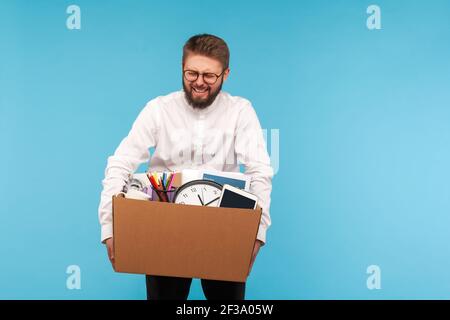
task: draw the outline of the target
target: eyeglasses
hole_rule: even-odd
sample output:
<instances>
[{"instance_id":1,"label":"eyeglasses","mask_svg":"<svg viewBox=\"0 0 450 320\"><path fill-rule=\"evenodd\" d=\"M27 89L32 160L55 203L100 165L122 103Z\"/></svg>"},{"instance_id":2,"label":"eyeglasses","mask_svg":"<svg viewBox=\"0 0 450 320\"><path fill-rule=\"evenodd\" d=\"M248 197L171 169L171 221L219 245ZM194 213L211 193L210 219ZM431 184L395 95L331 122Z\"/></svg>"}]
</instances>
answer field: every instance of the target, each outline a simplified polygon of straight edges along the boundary
<instances>
[{"instance_id":1,"label":"eyeglasses","mask_svg":"<svg viewBox=\"0 0 450 320\"><path fill-rule=\"evenodd\" d=\"M218 75L214 73L200 73L196 71L190 70L185 70L183 71L184 77L187 81L192 82L196 81L201 74L203 78L203 81L207 84L212 85L216 83L219 77L223 74L225 70L223 70L221 74Z\"/></svg>"}]
</instances>

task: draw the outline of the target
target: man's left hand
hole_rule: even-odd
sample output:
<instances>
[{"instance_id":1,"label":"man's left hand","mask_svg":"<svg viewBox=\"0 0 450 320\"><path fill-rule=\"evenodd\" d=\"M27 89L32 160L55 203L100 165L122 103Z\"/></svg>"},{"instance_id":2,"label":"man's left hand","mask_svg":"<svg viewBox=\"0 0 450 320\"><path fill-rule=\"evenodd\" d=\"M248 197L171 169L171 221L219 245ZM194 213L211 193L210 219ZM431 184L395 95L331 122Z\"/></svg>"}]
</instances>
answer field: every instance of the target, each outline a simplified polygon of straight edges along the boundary
<instances>
[{"instance_id":1,"label":"man's left hand","mask_svg":"<svg viewBox=\"0 0 450 320\"><path fill-rule=\"evenodd\" d=\"M256 240L254 246L253 250L252 257L249 269L249 273L247 274L250 274L253 265L260 248L264 243L262 241L258 240Z\"/></svg>"}]
</instances>

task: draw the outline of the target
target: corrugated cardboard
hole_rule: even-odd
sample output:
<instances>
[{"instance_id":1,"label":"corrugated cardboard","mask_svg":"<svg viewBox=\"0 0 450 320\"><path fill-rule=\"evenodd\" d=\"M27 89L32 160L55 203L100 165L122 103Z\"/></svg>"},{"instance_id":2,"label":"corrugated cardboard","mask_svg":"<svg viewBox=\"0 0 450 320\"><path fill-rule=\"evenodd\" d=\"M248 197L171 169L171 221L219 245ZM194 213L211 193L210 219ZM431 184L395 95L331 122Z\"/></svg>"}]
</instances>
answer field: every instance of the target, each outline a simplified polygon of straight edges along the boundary
<instances>
[{"instance_id":1,"label":"corrugated cardboard","mask_svg":"<svg viewBox=\"0 0 450 320\"><path fill-rule=\"evenodd\" d=\"M261 209L254 210L248 209L222 208L195 206L153 201L136 200L115 196L113 200L113 224L115 260L115 270L119 272L195 278L245 282L248 275L249 266L261 216Z\"/></svg>"}]
</instances>

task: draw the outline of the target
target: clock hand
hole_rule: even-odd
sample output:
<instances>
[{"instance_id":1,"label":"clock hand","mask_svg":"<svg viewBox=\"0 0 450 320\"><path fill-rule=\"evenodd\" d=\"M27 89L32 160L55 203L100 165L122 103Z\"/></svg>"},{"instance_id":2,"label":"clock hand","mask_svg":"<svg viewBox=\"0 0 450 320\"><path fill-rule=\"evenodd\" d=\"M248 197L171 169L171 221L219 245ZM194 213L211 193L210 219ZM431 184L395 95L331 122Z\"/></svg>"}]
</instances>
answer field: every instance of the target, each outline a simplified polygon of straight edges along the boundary
<instances>
[{"instance_id":1,"label":"clock hand","mask_svg":"<svg viewBox=\"0 0 450 320\"><path fill-rule=\"evenodd\" d=\"M203 207L204 205L204 204L199 194L197 194L198 197L202 205Z\"/></svg>"},{"instance_id":2,"label":"clock hand","mask_svg":"<svg viewBox=\"0 0 450 320\"><path fill-rule=\"evenodd\" d=\"M205 204L205 206L206 206L219 199L221 198L219 197L216 198Z\"/></svg>"}]
</instances>

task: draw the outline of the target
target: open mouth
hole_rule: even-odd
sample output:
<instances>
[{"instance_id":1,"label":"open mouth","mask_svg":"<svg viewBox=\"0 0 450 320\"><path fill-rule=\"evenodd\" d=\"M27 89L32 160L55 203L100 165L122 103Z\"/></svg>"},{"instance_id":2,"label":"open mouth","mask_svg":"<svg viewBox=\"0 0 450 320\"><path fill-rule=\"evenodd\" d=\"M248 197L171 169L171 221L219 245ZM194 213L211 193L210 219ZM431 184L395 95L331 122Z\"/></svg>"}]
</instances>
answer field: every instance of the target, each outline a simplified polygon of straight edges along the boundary
<instances>
[{"instance_id":1,"label":"open mouth","mask_svg":"<svg viewBox=\"0 0 450 320\"><path fill-rule=\"evenodd\" d=\"M194 92L202 94L208 92L208 87L202 88L191 87L193 88L192 89Z\"/></svg>"}]
</instances>

